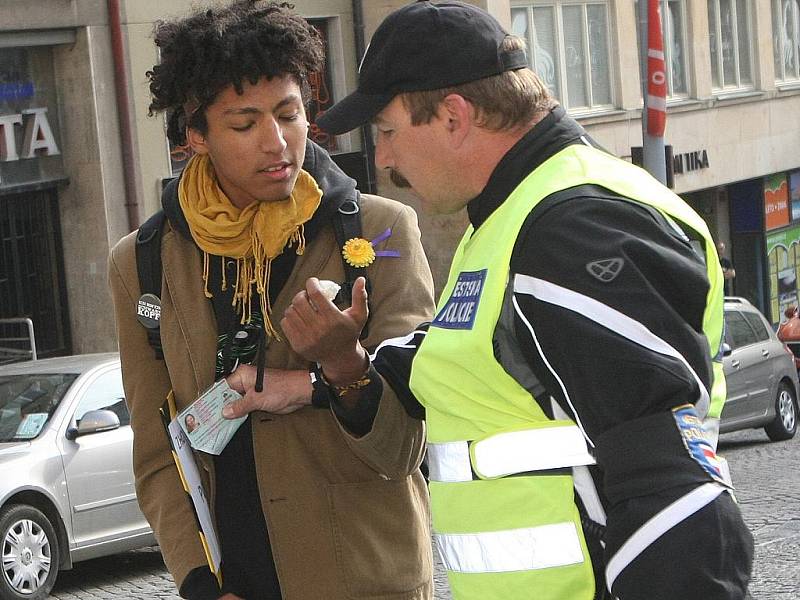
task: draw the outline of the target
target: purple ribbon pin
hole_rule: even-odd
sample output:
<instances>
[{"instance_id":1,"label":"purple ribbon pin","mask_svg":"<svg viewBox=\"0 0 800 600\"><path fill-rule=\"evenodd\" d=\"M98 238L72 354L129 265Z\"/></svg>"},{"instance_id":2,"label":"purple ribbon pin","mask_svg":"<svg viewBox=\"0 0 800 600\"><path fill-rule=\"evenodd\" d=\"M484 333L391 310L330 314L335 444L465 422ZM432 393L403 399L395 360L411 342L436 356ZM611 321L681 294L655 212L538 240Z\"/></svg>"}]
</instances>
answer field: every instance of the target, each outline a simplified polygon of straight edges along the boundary
<instances>
[{"instance_id":1,"label":"purple ribbon pin","mask_svg":"<svg viewBox=\"0 0 800 600\"><path fill-rule=\"evenodd\" d=\"M390 237L392 232L390 227L385 230L385 231L371 241L370 244L374 247L379 243L384 241ZM379 250L375 252L375 256L388 257L399 257L400 255L399 251L393 250Z\"/></svg>"}]
</instances>

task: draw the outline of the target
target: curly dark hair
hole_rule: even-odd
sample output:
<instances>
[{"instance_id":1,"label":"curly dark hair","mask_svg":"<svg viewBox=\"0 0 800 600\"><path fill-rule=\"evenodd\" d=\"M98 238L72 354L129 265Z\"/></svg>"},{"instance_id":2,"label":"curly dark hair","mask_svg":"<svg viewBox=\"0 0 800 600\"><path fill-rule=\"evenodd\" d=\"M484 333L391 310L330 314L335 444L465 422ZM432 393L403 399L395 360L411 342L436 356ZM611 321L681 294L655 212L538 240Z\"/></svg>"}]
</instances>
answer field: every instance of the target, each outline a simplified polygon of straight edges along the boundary
<instances>
[{"instance_id":1,"label":"curly dark hair","mask_svg":"<svg viewBox=\"0 0 800 600\"><path fill-rule=\"evenodd\" d=\"M293 11L294 7L290 3L259 0L236 0L227 6L200 10L185 18L172 21L161 21L155 24L154 38L161 55L161 62L147 72L152 100L149 109L150 115L163 111L167 111L168 135L173 144L185 144L185 130L187 125L206 134L208 125L204 111L229 84L242 94L244 81L256 84L261 78L290 75L300 84L304 102L310 97L309 75L322 67L324 59L323 42L317 30ZM187 116L187 105L191 107Z\"/></svg>"}]
</instances>

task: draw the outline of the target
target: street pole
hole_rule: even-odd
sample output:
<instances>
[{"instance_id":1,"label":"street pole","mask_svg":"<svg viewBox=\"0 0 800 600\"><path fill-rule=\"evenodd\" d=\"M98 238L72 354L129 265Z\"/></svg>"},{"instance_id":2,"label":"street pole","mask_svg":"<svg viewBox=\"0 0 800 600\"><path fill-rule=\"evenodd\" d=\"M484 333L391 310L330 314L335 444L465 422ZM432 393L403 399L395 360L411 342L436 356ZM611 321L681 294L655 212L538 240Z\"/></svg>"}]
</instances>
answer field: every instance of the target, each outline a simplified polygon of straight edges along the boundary
<instances>
[{"instance_id":1,"label":"street pole","mask_svg":"<svg viewBox=\"0 0 800 600\"><path fill-rule=\"evenodd\" d=\"M661 23L658 10L659 0L639 0L640 12L640 66L643 102L642 118L643 154L643 167L660 182L666 185L666 170L664 132L666 116L666 80Z\"/></svg>"}]
</instances>

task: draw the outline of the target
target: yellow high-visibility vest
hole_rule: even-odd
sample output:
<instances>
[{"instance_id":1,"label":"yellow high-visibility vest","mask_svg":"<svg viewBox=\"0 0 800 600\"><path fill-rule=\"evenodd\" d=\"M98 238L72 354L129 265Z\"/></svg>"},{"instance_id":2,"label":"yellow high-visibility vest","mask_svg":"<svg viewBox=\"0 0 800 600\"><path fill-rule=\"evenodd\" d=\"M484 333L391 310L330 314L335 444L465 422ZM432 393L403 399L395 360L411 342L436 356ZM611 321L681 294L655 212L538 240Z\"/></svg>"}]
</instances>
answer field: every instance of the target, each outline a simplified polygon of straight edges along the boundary
<instances>
[{"instance_id":1,"label":"yellow high-visibility vest","mask_svg":"<svg viewBox=\"0 0 800 600\"><path fill-rule=\"evenodd\" d=\"M456 600L512 600L520 597L541 600L592 600L595 590L594 576L575 503L571 468L594 463L581 430L570 420L550 420L531 396L497 361L491 343L502 309L512 251L524 221L542 199L558 191L585 184L595 184L660 211L669 221L689 227L702 236L710 285L702 327L713 355L717 355L723 331L723 282L714 243L703 220L686 203L640 168L590 147L574 144L556 154L531 173L476 231L469 226L456 252L435 318L413 362L409 386L426 410L431 502L434 534ZM710 395L703 385L696 405L699 416L718 416L726 393L720 361L714 364L714 384Z\"/></svg>"}]
</instances>

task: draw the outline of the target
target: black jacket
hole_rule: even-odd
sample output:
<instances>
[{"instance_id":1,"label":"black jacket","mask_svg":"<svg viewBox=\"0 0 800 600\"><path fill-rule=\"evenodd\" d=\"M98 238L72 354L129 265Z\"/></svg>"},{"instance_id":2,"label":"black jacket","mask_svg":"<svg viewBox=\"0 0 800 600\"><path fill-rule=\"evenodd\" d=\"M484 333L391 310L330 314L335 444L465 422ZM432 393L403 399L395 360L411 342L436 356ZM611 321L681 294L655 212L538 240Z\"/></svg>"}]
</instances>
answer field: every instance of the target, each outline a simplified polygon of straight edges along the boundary
<instances>
[{"instance_id":1,"label":"black jacket","mask_svg":"<svg viewBox=\"0 0 800 600\"><path fill-rule=\"evenodd\" d=\"M712 480L681 445L671 414L672 408L697 401L699 389L697 380L679 360L645 349L579 313L510 290L493 339L497 360L533 395L550 417L555 405L581 427L591 442L598 465L590 471L608 523L604 528L589 519L581 498L577 498L595 568L599 599L605 587L604 564L647 520L690 491ZM679 231L658 212L597 186L581 186L545 198L528 217L519 233L511 258L509 282L518 274L538 278L588 297L635 320L677 349L709 390L712 381L711 350L701 328L709 285L704 260L691 243L702 238L694 231ZM621 572L612 591L620 598L724 600L744 597L751 569L753 542L731 495L725 492L712 503L670 529ZM476 231L527 175L549 158L571 144L592 144L584 130L558 107L522 138L497 165L485 189L467 205L470 220ZM415 347L424 342L427 325L422 325L411 343L384 345L374 358L375 367L396 390L402 390L407 411L423 419L424 409L407 389ZM591 263L620 257L625 265L611 284L592 275Z\"/></svg>"}]
</instances>

